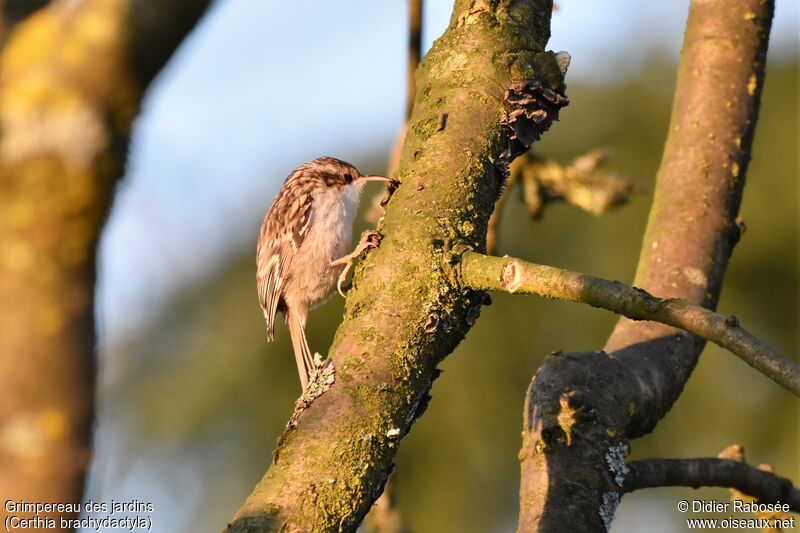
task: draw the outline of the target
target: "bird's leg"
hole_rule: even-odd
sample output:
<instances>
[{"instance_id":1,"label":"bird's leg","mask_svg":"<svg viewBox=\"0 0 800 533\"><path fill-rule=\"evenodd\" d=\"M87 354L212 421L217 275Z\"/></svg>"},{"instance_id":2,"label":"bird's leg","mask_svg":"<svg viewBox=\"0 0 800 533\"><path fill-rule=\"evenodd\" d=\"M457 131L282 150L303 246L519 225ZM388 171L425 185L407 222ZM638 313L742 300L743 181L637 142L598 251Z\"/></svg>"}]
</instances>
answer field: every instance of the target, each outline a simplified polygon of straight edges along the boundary
<instances>
[{"instance_id":1,"label":"bird's leg","mask_svg":"<svg viewBox=\"0 0 800 533\"><path fill-rule=\"evenodd\" d=\"M349 270L352 266L354 260L364 251L370 248L377 248L381 239L381 235L376 231L372 230L368 230L362 233L359 243L353 251L349 254L332 262L330 266L336 266L344 264L345 266L337 281L337 290L342 297L345 297L342 286Z\"/></svg>"}]
</instances>

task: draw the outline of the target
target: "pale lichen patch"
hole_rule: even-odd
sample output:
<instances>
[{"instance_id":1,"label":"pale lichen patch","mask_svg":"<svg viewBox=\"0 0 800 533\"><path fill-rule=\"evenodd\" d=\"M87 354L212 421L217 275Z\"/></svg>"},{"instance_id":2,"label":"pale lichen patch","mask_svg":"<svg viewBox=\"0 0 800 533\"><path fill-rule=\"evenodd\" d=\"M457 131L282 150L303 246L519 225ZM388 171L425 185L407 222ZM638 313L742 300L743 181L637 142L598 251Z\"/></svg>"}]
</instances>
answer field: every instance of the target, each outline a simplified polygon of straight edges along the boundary
<instances>
[{"instance_id":1,"label":"pale lichen patch","mask_svg":"<svg viewBox=\"0 0 800 533\"><path fill-rule=\"evenodd\" d=\"M0 429L0 449L6 453L22 458L34 459L42 456L49 452L67 432L69 424L65 413L59 409L49 408L38 412L30 413L19 413L7 420Z\"/></svg>"},{"instance_id":2,"label":"pale lichen patch","mask_svg":"<svg viewBox=\"0 0 800 533\"><path fill-rule=\"evenodd\" d=\"M312 404L316 399L329 390L335 381L335 368L331 360L323 360L319 353L314 353L314 362L315 368L310 371L309 376L309 383L300 398L296 401L295 410L287 425L287 429L296 427L298 419L302 412Z\"/></svg>"},{"instance_id":3,"label":"pale lichen patch","mask_svg":"<svg viewBox=\"0 0 800 533\"><path fill-rule=\"evenodd\" d=\"M476 0L472 3L471 7L458 16L457 27L461 28L462 27L476 23L481 15L483 14L492 12L492 8L490 4L487 0Z\"/></svg>"},{"instance_id":4,"label":"pale lichen patch","mask_svg":"<svg viewBox=\"0 0 800 533\"><path fill-rule=\"evenodd\" d=\"M605 456L606 462L610 472L614 476L614 480L617 485L622 487L626 476L629 472L629 469L625 462L625 459L629 452L629 447L627 443L623 441L610 447Z\"/></svg>"},{"instance_id":5,"label":"pale lichen patch","mask_svg":"<svg viewBox=\"0 0 800 533\"><path fill-rule=\"evenodd\" d=\"M602 503L598 511L598 513L603 522L606 531L610 531L614 515L617 507L618 507L620 499L617 492L607 492L602 495Z\"/></svg>"},{"instance_id":6,"label":"pale lichen patch","mask_svg":"<svg viewBox=\"0 0 800 533\"><path fill-rule=\"evenodd\" d=\"M688 282L694 285L702 287L708 285L708 280L706 275L701 269L693 267L685 267L682 271L685 278Z\"/></svg>"}]
</instances>

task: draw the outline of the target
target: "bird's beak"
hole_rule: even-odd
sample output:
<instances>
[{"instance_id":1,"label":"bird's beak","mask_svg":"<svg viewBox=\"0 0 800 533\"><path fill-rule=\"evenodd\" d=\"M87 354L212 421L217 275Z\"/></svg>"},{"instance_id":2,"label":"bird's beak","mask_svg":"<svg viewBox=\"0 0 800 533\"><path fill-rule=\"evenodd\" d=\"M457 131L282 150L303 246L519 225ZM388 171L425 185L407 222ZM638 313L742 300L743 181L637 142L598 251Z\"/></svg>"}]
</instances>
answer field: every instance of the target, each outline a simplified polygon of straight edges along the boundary
<instances>
[{"instance_id":1,"label":"bird's beak","mask_svg":"<svg viewBox=\"0 0 800 533\"><path fill-rule=\"evenodd\" d=\"M377 175L375 175L363 176L363 175L358 178L358 181L366 182L373 181L389 182L394 181L390 178L386 177Z\"/></svg>"}]
</instances>

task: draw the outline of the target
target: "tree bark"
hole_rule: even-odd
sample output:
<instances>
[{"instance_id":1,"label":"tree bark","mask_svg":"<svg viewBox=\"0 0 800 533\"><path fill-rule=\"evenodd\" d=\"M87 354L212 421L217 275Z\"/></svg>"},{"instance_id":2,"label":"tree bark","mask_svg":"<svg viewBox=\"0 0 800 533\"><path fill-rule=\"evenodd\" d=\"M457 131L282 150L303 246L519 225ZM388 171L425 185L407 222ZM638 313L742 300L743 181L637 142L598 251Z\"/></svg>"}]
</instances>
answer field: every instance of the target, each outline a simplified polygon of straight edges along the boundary
<instances>
[{"instance_id":1,"label":"tree bark","mask_svg":"<svg viewBox=\"0 0 800 533\"><path fill-rule=\"evenodd\" d=\"M177 44L205 9L206 1L173 2L182 5L183 25L136 25L143 9L151 9L149 16L159 17L161 1L82 0L54 2L14 27L0 58L0 129L0 371L4 385L0 400L0 494L11 501L80 503L90 453L90 431L94 413L95 375L94 287L97 240L112 201L116 179L121 174L128 134L142 94L156 67L165 64ZM134 30L161 28L172 37L172 46L134 46L139 41L149 41L152 34ZM64 531L59 518L75 518L70 512L47 515L56 519L56 530ZM4 505L0 517L4 521L10 515L26 518L30 513L8 512ZM152 65L151 72L134 66L139 64Z\"/></svg>"},{"instance_id":2,"label":"tree bark","mask_svg":"<svg viewBox=\"0 0 800 533\"><path fill-rule=\"evenodd\" d=\"M694 488L711 486L718 487L733 488L745 494L758 498L759 503L780 503L789 505L787 509L800 514L800 491L787 479L736 460L713 458L692 458L690 459L655 459L635 461L628 464L629 470L622 489L625 493L646 488L672 486L690 487Z\"/></svg>"},{"instance_id":3,"label":"tree bark","mask_svg":"<svg viewBox=\"0 0 800 533\"><path fill-rule=\"evenodd\" d=\"M678 298L714 309L728 260L740 233L737 216L757 116L774 2L754 0L731 3L724 0L694 0L690 8L670 127L634 285L662 298ZM520 531L604 531L610 526L627 470L624 460L628 450L628 440L650 432L678 398L704 345L704 340L661 324L621 320L605 348L613 353L591 352L548 357L533 380L525 402L522 462Z\"/></svg>"},{"instance_id":4,"label":"tree bark","mask_svg":"<svg viewBox=\"0 0 800 533\"><path fill-rule=\"evenodd\" d=\"M402 183L390 201L379 230L383 237L379 248L369 254L356 271L353 290L347 297L346 313L329 353L336 381L308 407L297 411L279 442L273 464L229 524L228 531L354 531L380 493L391 470L399 442L426 407L439 362L454 349L472 325L484 300L484 294L460 287L451 263L459 246L484 249L488 218L505 180L510 159L522 152L557 117L558 107L564 105L562 75L554 54L542 52L548 38L552 3L548 0L457 0L448 30L436 43L418 69L416 98L397 176Z\"/></svg>"},{"instance_id":5,"label":"tree bark","mask_svg":"<svg viewBox=\"0 0 800 533\"><path fill-rule=\"evenodd\" d=\"M459 272L464 285L477 290L489 290L520 294L530 294L588 304L595 307L607 309L627 318L638 321L646 320L681 329L723 347L795 394L800 397L800 366L742 327L735 316L718 314L699 305L675 298L658 298L639 288L627 286L617 281L610 281L563 269L531 263L508 257L494 257L468 251L461 259Z\"/></svg>"}]
</instances>

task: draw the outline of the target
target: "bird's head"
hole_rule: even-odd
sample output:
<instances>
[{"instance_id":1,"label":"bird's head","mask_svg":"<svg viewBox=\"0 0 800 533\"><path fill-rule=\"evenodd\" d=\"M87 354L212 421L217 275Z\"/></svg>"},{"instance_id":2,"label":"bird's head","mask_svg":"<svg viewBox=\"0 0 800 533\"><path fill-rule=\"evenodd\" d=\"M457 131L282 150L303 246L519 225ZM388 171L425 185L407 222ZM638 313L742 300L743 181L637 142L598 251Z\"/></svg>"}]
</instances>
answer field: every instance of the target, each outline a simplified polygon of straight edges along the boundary
<instances>
[{"instance_id":1,"label":"bird's head","mask_svg":"<svg viewBox=\"0 0 800 533\"><path fill-rule=\"evenodd\" d=\"M306 164L305 172L309 172L322 181L327 187L338 188L346 186L354 186L360 190L368 182L372 181L391 182L392 178L376 175L365 175L360 173L357 168L350 164L335 158L324 156L316 159Z\"/></svg>"}]
</instances>

